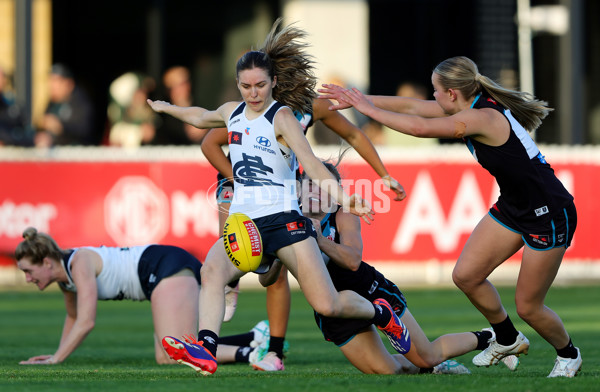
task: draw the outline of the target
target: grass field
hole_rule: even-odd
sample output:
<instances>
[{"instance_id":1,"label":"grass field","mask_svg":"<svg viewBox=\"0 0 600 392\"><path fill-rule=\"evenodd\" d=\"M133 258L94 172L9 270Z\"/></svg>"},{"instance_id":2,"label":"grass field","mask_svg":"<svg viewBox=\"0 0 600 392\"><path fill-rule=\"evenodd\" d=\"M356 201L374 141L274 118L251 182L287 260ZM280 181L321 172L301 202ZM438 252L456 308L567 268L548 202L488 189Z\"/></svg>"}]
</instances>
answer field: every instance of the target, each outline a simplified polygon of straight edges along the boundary
<instances>
[{"instance_id":1,"label":"grass field","mask_svg":"<svg viewBox=\"0 0 600 392\"><path fill-rule=\"evenodd\" d=\"M513 303L513 289L500 289L502 298L517 326L532 341L529 355L522 357L519 369L514 374L501 365L489 368L477 368L471 363L472 353L457 359L471 368L472 374L463 376L438 375L388 376L364 375L351 366L334 345L323 340L314 322L311 310L300 292L294 292L288 339L291 345L285 371L274 374L253 371L247 364L222 365L214 375L205 378L183 365L159 366L154 361L150 307L148 302L100 302L96 327L80 347L63 364L51 366L20 366L17 362L34 355L52 354L57 346L64 318L62 296L59 292L9 291L0 292L0 391L245 391L372 391L423 391L430 392L453 391L600 391L600 287L553 287L546 301L563 319L576 345L581 348L584 361L582 373L574 379L546 379L555 359L555 351L516 316ZM487 326L482 318L458 289L417 289L405 290L410 309L430 338L434 338L444 333L476 330ZM232 321L224 325L223 334L245 332L266 316L264 291L242 291L237 312Z\"/></svg>"}]
</instances>

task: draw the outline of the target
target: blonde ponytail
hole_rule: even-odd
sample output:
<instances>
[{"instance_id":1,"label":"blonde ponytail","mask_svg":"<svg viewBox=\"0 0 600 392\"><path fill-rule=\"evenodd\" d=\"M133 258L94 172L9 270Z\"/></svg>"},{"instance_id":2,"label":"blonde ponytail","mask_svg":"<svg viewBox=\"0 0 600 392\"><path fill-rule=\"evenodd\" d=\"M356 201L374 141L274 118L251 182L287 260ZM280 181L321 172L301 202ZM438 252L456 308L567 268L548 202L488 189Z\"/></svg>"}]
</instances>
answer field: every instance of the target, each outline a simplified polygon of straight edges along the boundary
<instances>
[{"instance_id":1,"label":"blonde ponytail","mask_svg":"<svg viewBox=\"0 0 600 392\"><path fill-rule=\"evenodd\" d=\"M440 63L433 71L440 76L440 84L445 88L459 90L468 100L484 90L494 99L500 104L509 110L518 122L526 129L531 132L540 126L542 121L553 109L549 107L547 102L536 99L529 93L507 89L501 86L489 78L479 73L477 66L473 61L468 58L463 56L448 59Z\"/></svg>"}]
</instances>

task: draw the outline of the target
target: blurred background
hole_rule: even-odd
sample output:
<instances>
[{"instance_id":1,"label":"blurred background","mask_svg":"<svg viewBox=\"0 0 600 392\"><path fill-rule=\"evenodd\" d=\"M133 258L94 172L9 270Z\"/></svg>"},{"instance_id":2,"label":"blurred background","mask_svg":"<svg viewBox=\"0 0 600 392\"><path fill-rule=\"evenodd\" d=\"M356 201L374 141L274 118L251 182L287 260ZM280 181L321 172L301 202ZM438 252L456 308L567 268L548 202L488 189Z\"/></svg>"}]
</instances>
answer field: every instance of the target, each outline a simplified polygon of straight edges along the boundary
<instances>
[{"instance_id":1,"label":"blurred background","mask_svg":"<svg viewBox=\"0 0 600 392\"><path fill-rule=\"evenodd\" d=\"M90 97L96 118L89 144L107 143L110 123L106 110L111 102L110 84L125 73L133 72L147 79L146 91L153 97L167 96L162 74L170 67L178 64L189 69L193 103L211 108L236 95L234 80L234 63L243 51L259 45L276 17L283 15L288 23L296 22L310 33L311 49L318 63L318 75L323 82L336 81L360 87L373 94L395 94L401 83L410 82L421 86L431 98L430 74L436 64L450 56L465 55L478 62L481 72L510 87L519 87L547 100L557 111L544 122L543 131L536 136L540 142L566 144L600 144L600 56L600 2L592 0L394 0L337 0L323 1L301 0L270 0L211 2L176 0L140 0L89 2L73 0L0 0L0 65L8 80L4 88L21 107L27 126L36 127L48 103L48 77L52 64L59 63L69 67L76 81Z\"/></svg>"},{"instance_id":2,"label":"blurred background","mask_svg":"<svg viewBox=\"0 0 600 392\"><path fill-rule=\"evenodd\" d=\"M595 0L257 0L253 1L109 0L98 2L70 0L0 0L0 169L6 178L0 193L0 252L7 263L24 227L34 224L55 235L63 247L86 244L127 245L137 242L170 242L188 247L200 257L207 247L198 241L211 242L217 234L214 214L205 214L215 173L197 148L206 132L150 112L145 98L162 99L185 106L197 105L213 109L225 101L240 98L235 85L235 63L243 52L259 46L278 16L307 30L320 81L358 87L371 94L413 96L432 99L431 71L439 62L451 56L465 55L477 62L481 73L509 87L531 92L555 109L534 136L539 143L553 146L553 167L562 169L563 179L575 194L581 216L598 216L598 208L592 199L599 185L600 97L600 2ZM406 138L349 110L343 113L366 132L377 147L390 171L410 192L418 186L424 164L431 175L433 190L468 183L473 170L485 207L495 191L462 148L459 173L454 183L446 184L458 169L436 172L454 146L439 146L453 141ZM447 272L430 266L444 260L455 260L469 230L458 231L450 245L436 244L436 235L416 233L434 238L407 243L402 217L412 217L409 202L391 208L395 215L364 234L375 241L385 238L390 244L367 256L370 260L415 261L434 282ZM598 250L592 244L593 223L582 221L578 230L579 240L574 259L585 262L584 277L600 276ZM326 155L328 145L339 150L340 141L332 132L309 131L310 141ZM136 193L123 191L134 186L143 201L135 198L119 210L110 203ZM438 200L449 221L455 193ZM202 172L207 184L195 179L201 190L189 188L190 177ZM363 164L351 173L367 178L374 173ZM83 191L90 204L75 208L81 198L69 194ZM186 170L164 166L173 160L190 165ZM145 211L133 217L125 214L143 204ZM456 227L450 223L433 220L432 227ZM149 210L158 211L158 217L139 219ZM88 176L103 187L96 189L86 183ZM187 172L179 185L169 182ZM142 230L150 222L156 230ZM144 197L153 191L159 196Z\"/></svg>"}]
</instances>

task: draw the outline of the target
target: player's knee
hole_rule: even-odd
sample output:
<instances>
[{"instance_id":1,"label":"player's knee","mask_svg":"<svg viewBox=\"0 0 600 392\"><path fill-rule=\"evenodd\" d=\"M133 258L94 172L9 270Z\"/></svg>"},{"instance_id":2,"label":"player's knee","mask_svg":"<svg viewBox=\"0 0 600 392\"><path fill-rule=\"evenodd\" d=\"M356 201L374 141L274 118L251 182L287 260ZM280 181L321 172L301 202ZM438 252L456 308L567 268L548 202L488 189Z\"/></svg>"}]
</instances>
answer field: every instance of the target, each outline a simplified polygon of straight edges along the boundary
<instances>
[{"instance_id":1,"label":"player's knee","mask_svg":"<svg viewBox=\"0 0 600 392\"><path fill-rule=\"evenodd\" d=\"M455 285L464 292L467 293L475 289L480 284L485 281L485 277L480 277L473 274L469 271L464 269L457 268L455 267L452 273L452 278Z\"/></svg>"},{"instance_id":2,"label":"player's knee","mask_svg":"<svg viewBox=\"0 0 600 392\"><path fill-rule=\"evenodd\" d=\"M215 262L205 262L202 267L201 272L201 284L214 284L221 281L225 283L227 272L219 263Z\"/></svg>"},{"instance_id":3,"label":"player's knee","mask_svg":"<svg viewBox=\"0 0 600 392\"><path fill-rule=\"evenodd\" d=\"M516 303L516 310L519 317L523 320L527 322L534 319L543 309L543 304L536 304L526 301L518 300L517 298Z\"/></svg>"},{"instance_id":4,"label":"player's knee","mask_svg":"<svg viewBox=\"0 0 600 392\"><path fill-rule=\"evenodd\" d=\"M340 312L340 310L336 307L334 302L332 301L319 301L319 303L314 305L313 307L316 312L326 317L330 317L334 318L339 316Z\"/></svg>"},{"instance_id":5,"label":"player's knee","mask_svg":"<svg viewBox=\"0 0 600 392\"><path fill-rule=\"evenodd\" d=\"M454 283L457 287L463 291L465 291L469 286L469 282L465 275L461 272L455 268L452 273L452 279Z\"/></svg>"}]
</instances>

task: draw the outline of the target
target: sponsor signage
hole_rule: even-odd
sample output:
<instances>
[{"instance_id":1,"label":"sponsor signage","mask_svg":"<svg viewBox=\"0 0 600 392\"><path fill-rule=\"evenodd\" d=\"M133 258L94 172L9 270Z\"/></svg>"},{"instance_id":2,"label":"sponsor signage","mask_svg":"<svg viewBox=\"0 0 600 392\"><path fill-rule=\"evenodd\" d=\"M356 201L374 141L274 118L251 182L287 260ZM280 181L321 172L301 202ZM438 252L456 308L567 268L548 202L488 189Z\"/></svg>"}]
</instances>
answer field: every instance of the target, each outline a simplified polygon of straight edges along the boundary
<instances>
[{"instance_id":1,"label":"sponsor signage","mask_svg":"<svg viewBox=\"0 0 600 392\"><path fill-rule=\"evenodd\" d=\"M25 227L33 226L52 235L63 248L78 246L129 246L152 243L182 246L202 260L219 235L217 207L215 199L216 171L206 161L180 162L141 161L109 162L14 161L0 163L3 182L0 191L0 254L12 255ZM452 162L386 163L388 170L406 189L408 196L402 203L392 200L393 194L374 185L377 177L371 168L361 161L350 160L340 166L348 192L358 192L370 201L376 213L372 225L362 224L365 260L382 262L455 261L472 229L497 199L498 191L492 177L475 163ZM592 239L595 221L600 214L600 208L594 199L600 190L600 165L592 163L552 164L558 176L574 196L578 212L578 228L572 245L564 259L600 259L600 249ZM292 231L304 228L288 227Z\"/></svg>"}]
</instances>

